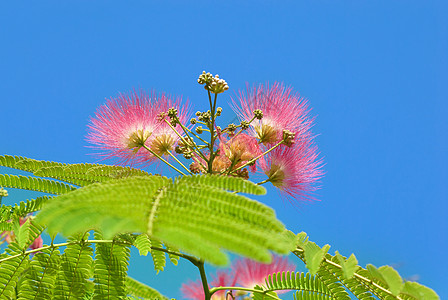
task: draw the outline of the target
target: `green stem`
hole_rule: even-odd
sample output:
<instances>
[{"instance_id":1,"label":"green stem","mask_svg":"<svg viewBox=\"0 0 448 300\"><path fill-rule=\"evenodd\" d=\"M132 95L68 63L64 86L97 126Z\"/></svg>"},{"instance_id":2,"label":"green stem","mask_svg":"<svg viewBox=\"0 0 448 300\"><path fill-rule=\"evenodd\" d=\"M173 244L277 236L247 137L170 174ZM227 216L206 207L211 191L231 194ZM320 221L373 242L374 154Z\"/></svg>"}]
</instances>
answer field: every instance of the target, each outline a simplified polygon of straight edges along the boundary
<instances>
[{"instance_id":1,"label":"green stem","mask_svg":"<svg viewBox=\"0 0 448 300\"><path fill-rule=\"evenodd\" d=\"M239 287L215 287L211 289L210 290L210 294L212 295L218 291L223 290L237 290L250 292L254 292L263 293L264 295L273 299L279 300L279 298L268 294L263 291L249 288Z\"/></svg>"},{"instance_id":2,"label":"green stem","mask_svg":"<svg viewBox=\"0 0 448 300\"><path fill-rule=\"evenodd\" d=\"M205 160L206 160L205 156L202 153L196 144L193 139L189 134L189 132L193 134L196 137L205 143L207 143L206 141L202 139L198 136L193 133L192 132L192 131L183 125L180 121L177 116L175 117L177 122L181 127L185 134L188 138L192 145L196 148L195 152L199 155ZM174 127L165 119L165 121L176 133L182 140L183 142L187 142L186 141Z\"/></svg>"},{"instance_id":3,"label":"green stem","mask_svg":"<svg viewBox=\"0 0 448 300\"><path fill-rule=\"evenodd\" d=\"M213 173L212 167L214 158L215 158L214 148L215 138L215 128L214 130L215 122L215 113L217 97L217 94L215 93L213 104L212 103L210 91L208 91L211 115L211 119L210 128L209 126L210 131L211 141L209 145L210 157L209 161L208 162L208 173L211 174Z\"/></svg>"},{"instance_id":4,"label":"green stem","mask_svg":"<svg viewBox=\"0 0 448 300\"><path fill-rule=\"evenodd\" d=\"M186 176L186 174L185 174L174 166L164 159L159 155L153 151L148 147L145 145L142 146L152 154L169 166L181 174L181 175Z\"/></svg>"},{"instance_id":5,"label":"green stem","mask_svg":"<svg viewBox=\"0 0 448 300\"><path fill-rule=\"evenodd\" d=\"M256 185L261 185L266 183L270 181L270 178L267 179L260 182L256 183Z\"/></svg>"},{"instance_id":6,"label":"green stem","mask_svg":"<svg viewBox=\"0 0 448 300\"><path fill-rule=\"evenodd\" d=\"M169 151L167 151L169 155L179 163L189 174L194 174L181 162Z\"/></svg>"},{"instance_id":7,"label":"green stem","mask_svg":"<svg viewBox=\"0 0 448 300\"><path fill-rule=\"evenodd\" d=\"M210 300L211 298L211 294L208 286L207 279L205 272L204 266L204 262L202 260L200 261L199 261L197 265L196 265L199 269L202 283L204 291L205 296L205 300Z\"/></svg>"}]
</instances>

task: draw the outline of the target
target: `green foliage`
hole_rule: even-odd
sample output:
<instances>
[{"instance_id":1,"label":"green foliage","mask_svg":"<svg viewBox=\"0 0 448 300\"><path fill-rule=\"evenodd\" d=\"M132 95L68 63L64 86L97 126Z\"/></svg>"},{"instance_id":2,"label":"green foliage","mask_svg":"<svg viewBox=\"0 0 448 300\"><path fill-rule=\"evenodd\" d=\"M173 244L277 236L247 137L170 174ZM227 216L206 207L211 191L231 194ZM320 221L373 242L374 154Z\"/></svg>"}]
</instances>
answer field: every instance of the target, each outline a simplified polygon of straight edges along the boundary
<instances>
[{"instance_id":1,"label":"green foliage","mask_svg":"<svg viewBox=\"0 0 448 300\"><path fill-rule=\"evenodd\" d=\"M332 297L328 295L321 294L314 292L302 291L298 291L292 296L294 296L294 300L327 300L332 299Z\"/></svg>"},{"instance_id":2,"label":"green foliage","mask_svg":"<svg viewBox=\"0 0 448 300\"><path fill-rule=\"evenodd\" d=\"M310 274L282 272L268 276L265 287L255 287L254 299L279 299L275 291L295 290L294 299L330 299L349 300L349 291L358 299L435 300L440 299L433 290L415 282L405 282L394 268L387 266L377 268L372 265L361 268L353 254L347 258L336 252L334 256L328 253L329 244L321 248L309 240L304 232L294 236L277 220L273 209L237 193L263 195L266 189L240 178L210 175L178 177L174 181L161 176L154 176L137 169L97 164L66 164L34 160L16 156L0 156L0 165L30 172L34 175L62 180L83 187L78 189L70 185L52 180L26 176L0 175L0 186L40 191L61 196L43 196L11 206L1 205L0 210L0 231L11 231L15 239L0 256L0 299L167 299L154 289L126 276L131 244L137 247L141 255L151 254L156 272L163 271L167 257L176 265L180 256L193 261L197 258L181 253L179 249L218 265L227 264L227 257L222 250L228 250L265 262L271 258L270 251L284 253L291 250L305 262ZM45 228L40 224L48 225L51 233L62 232L69 236L67 243L47 246L31 251L26 250ZM97 232L93 240L88 240L87 230L101 229L107 241ZM37 219L30 216L24 224L19 224L19 219L42 209ZM58 249L65 245L63 253Z\"/></svg>"},{"instance_id":3,"label":"green foliage","mask_svg":"<svg viewBox=\"0 0 448 300\"><path fill-rule=\"evenodd\" d=\"M85 186L97 182L102 182L114 179L123 178L133 176L149 176L150 174L142 170L128 167L114 166L99 164L89 164L85 163L77 164L69 164L25 158L20 156L13 156L5 155L0 157L0 166L3 166L25 171L31 172L36 176L53 178L80 186Z\"/></svg>"},{"instance_id":4,"label":"green foliage","mask_svg":"<svg viewBox=\"0 0 448 300\"><path fill-rule=\"evenodd\" d=\"M367 270L357 265L356 259L353 254L347 259L337 252L335 257L327 253L322 259L319 265L316 275L330 290L332 296L336 299L350 299L346 291L346 289L359 299L385 299L389 300L394 299L400 300L401 299L424 300L428 299L435 300L439 298L435 292L431 289L414 282L407 282L403 283L401 276L391 266L384 266L377 268L372 265L367 265ZM316 255L320 256L319 247L310 241L304 232L298 234L298 246L294 254L306 263L308 268L308 260L313 259ZM313 269L317 266L312 265Z\"/></svg>"},{"instance_id":5,"label":"green foliage","mask_svg":"<svg viewBox=\"0 0 448 300\"><path fill-rule=\"evenodd\" d=\"M126 296L127 291L126 287L127 267L130 254L129 246L115 241L111 243L97 243L95 250L94 275L94 294L93 299L119 299L122 297ZM102 235L97 232L95 234L95 239L100 240L102 239Z\"/></svg>"},{"instance_id":6,"label":"green foliage","mask_svg":"<svg viewBox=\"0 0 448 300\"><path fill-rule=\"evenodd\" d=\"M336 251L335 253L336 259L337 257L338 262L342 269L344 279L348 279L352 278L354 274L358 267L357 266L358 262L354 254L353 254L347 259L345 258Z\"/></svg>"},{"instance_id":7,"label":"green foliage","mask_svg":"<svg viewBox=\"0 0 448 300\"><path fill-rule=\"evenodd\" d=\"M30 300L33 299L37 300L44 299L54 299L53 294L55 284L58 274L60 266L61 258L57 249L51 248L49 249L44 249L38 253L36 253L30 262L27 269L21 274L22 278L18 290L18 299Z\"/></svg>"},{"instance_id":8,"label":"green foliage","mask_svg":"<svg viewBox=\"0 0 448 300\"><path fill-rule=\"evenodd\" d=\"M304 259L307 267L313 275L317 273L322 262L330 247L328 244L321 248L313 242L308 241L308 239L304 233L300 233L298 236L298 244L304 251Z\"/></svg>"},{"instance_id":9,"label":"green foliage","mask_svg":"<svg viewBox=\"0 0 448 300\"><path fill-rule=\"evenodd\" d=\"M285 233L285 228L276 218L272 209L258 202L228 191L237 189L243 192L263 193L264 189L242 179L230 177L225 180L216 180L211 176L200 176L178 179L173 183L170 179L159 176L146 176L144 177L129 177L106 182L93 184L53 199L44 208L38 216L39 220L47 225L50 230L59 231L67 235L85 231L94 228L101 228L107 237L121 231L146 233L153 238L158 239L169 245L183 250L218 265L228 264L228 257L220 250L223 248L267 263L271 258L269 250L284 253L291 248L296 239ZM198 177L208 177L203 180Z\"/></svg>"},{"instance_id":10,"label":"green foliage","mask_svg":"<svg viewBox=\"0 0 448 300\"><path fill-rule=\"evenodd\" d=\"M136 238L134 242L134 246L139 250L139 254L145 256L151 251L151 242L150 237L146 234L139 234Z\"/></svg>"},{"instance_id":11,"label":"green foliage","mask_svg":"<svg viewBox=\"0 0 448 300\"><path fill-rule=\"evenodd\" d=\"M132 296L136 297L140 297L144 299L158 299L162 300L165 299L169 299L158 292L158 291L144 284L139 282L131 277L127 277L126 279L126 283L127 293Z\"/></svg>"},{"instance_id":12,"label":"green foliage","mask_svg":"<svg viewBox=\"0 0 448 300\"><path fill-rule=\"evenodd\" d=\"M47 196L43 196L35 199L30 200L22 201L18 204L11 206L2 205L0 209L0 222L6 221L19 218L19 217L23 217L29 214L40 210L43 206L51 197Z\"/></svg>"},{"instance_id":13,"label":"green foliage","mask_svg":"<svg viewBox=\"0 0 448 300\"><path fill-rule=\"evenodd\" d=\"M164 270L164 268L166 265L166 256L164 252L155 250L152 250L151 252L152 260L153 258L154 267L157 273ZM160 241L156 239L151 239L151 243L153 247L154 247L162 249L164 244Z\"/></svg>"},{"instance_id":14,"label":"green foliage","mask_svg":"<svg viewBox=\"0 0 448 300\"><path fill-rule=\"evenodd\" d=\"M326 295L330 295L330 290L317 276L313 276L308 273L306 274L298 272L297 273L287 271L289 272L280 272L269 275L266 279L266 287L265 291L297 290L301 290L310 292L314 292L318 294Z\"/></svg>"},{"instance_id":15,"label":"green foliage","mask_svg":"<svg viewBox=\"0 0 448 300\"><path fill-rule=\"evenodd\" d=\"M15 287L16 287L19 278L28 266L29 262L28 258L28 254L23 254L23 250L17 243L13 242L8 247L6 251L9 256L7 260L5 259L0 259L0 299L14 299L16 295Z\"/></svg>"},{"instance_id":16,"label":"green foliage","mask_svg":"<svg viewBox=\"0 0 448 300\"><path fill-rule=\"evenodd\" d=\"M0 174L0 186L12 188L24 189L27 190L43 192L58 195L63 194L76 189L76 188L70 185L52 180L19 175L20 176L12 175L6 175Z\"/></svg>"},{"instance_id":17,"label":"green foliage","mask_svg":"<svg viewBox=\"0 0 448 300\"><path fill-rule=\"evenodd\" d=\"M61 258L61 262L54 294L56 298L63 299L73 299L71 298L80 299L89 290L90 282L88 281L93 275L93 250L89 243L85 242L89 234L81 235L82 234L75 236L68 239L69 244L67 246ZM82 241L79 243L76 241Z\"/></svg>"}]
</instances>

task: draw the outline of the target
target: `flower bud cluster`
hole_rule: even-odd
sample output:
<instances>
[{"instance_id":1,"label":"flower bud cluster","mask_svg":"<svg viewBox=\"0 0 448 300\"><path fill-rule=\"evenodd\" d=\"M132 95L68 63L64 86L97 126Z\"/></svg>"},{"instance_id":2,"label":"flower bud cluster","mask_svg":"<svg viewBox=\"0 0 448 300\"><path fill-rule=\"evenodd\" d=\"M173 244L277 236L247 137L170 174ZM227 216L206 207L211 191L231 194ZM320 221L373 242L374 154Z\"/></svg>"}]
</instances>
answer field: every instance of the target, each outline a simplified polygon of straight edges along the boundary
<instances>
[{"instance_id":1,"label":"flower bud cluster","mask_svg":"<svg viewBox=\"0 0 448 300\"><path fill-rule=\"evenodd\" d=\"M196 112L196 116L198 117L198 120L206 123L209 123L211 119L211 113L209 109L207 112L199 112L201 111Z\"/></svg>"},{"instance_id":2,"label":"flower bud cluster","mask_svg":"<svg viewBox=\"0 0 448 300\"><path fill-rule=\"evenodd\" d=\"M256 119L261 120L263 117L263 112L259 109L255 109L257 110L253 110L255 111L253 112Z\"/></svg>"},{"instance_id":3,"label":"flower bud cluster","mask_svg":"<svg viewBox=\"0 0 448 300\"><path fill-rule=\"evenodd\" d=\"M181 154L187 159L191 159L193 156L193 150L194 148L193 141L186 139L182 139L184 140L179 141L177 146L175 147L175 151L177 154Z\"/></svg>"},{"instance_id":4,"label":"flower bud cluster","mask_svg":"<svg viewBox=\"0 0 448 300\"><path fill-rule=\"evenodd\" d=\"M200 85L205 84L204 88L209 91L216 94L222 93L225 91L229 89L229 87L227 83L224 79L220 79L218 74L217 74L213 77L211 73L206 73L204 70L203 73L199 76L198 80L197 80Z\"/></svg>"}]
</instances>

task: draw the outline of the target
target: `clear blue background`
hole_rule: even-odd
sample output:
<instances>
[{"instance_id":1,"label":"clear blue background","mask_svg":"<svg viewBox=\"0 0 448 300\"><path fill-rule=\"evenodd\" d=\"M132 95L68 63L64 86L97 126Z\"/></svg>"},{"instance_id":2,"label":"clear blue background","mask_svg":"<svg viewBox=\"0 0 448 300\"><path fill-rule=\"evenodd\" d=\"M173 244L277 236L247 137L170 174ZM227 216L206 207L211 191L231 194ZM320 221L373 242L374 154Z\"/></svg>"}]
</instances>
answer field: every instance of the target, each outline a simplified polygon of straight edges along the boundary
<instances>
[{"instance_id":1,"label":"clear blue background","mask_svg":"<svg viewBox=\"0 0 448 300\"><path fill-rule=\"evenodd\" d=\"M219 99L226 111L221 119L230 121L235 117L225 103L248 83L283 81L309 100L317 121L313 131L326 165L318 202L302 205L298 211L281 200L272 188L262 200L276 209L280 219L293 231L306 231L314 241L321 245L328 243L345 255L354 252L362 265L372 263L376 265L393 264L404 277L417 279L436 290L444 300L448 297L446 282L448 265L445 254L448 247L447 160L448 8L446 1L271 1L22 1L18 5L4 0L0 5L0 96L1 106L0 153L66 162L96 162L85 140L87 121L107 98L135 88L164 91L190 99L196 109L204 108L207 103L203 88L196 83L197 75L204 70L219 74L230 84L230 90ZM149 259L136 257L131 260L130 274L140 280L153 285L170 297L179 297L178 288L188 276L197 277L197 271L185 261L179 268L167 267L168 271L156 276ZM10 189L6 203L17 202L34 195ZM12 171L2 167L3 173Z\"/></svg>"}]
</instances>

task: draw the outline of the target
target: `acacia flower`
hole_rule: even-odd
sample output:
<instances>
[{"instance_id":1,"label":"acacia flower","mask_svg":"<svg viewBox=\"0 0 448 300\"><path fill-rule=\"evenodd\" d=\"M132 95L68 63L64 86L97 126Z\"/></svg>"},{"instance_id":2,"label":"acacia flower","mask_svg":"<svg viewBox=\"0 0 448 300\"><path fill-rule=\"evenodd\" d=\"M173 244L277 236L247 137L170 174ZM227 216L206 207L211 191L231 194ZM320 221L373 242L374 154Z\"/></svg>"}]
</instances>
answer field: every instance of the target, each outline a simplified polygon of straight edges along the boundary
<instances>
[{"instance_id":1,"label":"acacia flower","mask_svg":"<svg viewBox=\"0 0 448 300\"><path fill-rule=\"evenodd\" d=\"M238 101L233 100L232 108L241 120L246 121L251 121L255 114L256 118L251 122L250 127L251 134L259 139L264 145L274 144L282 140L283 130L289 130L296 134L306 134L310 129L313 120L309 116L308 103L290 88L286 88L281 84L276 82L271 86L261 84L252 88L248 86L246 95L240 91Z\"/></svg>"},{"instance_id":2,"label":"acacia flower","mask_svg":"<svg viewBox=\"0 0 448 300\"><path fill-rule=\"evenodd\" d=\"M310 193L317 189L315 183L322 177L321 162L318 158L317 148L308 136L298 140L290 147L282 145L273 150L266 155L263 160L260 160L260 168L268 177L267 181L270 181L275 187L279 188L281 192L287 196L298 199L313 199Z\"/></svg>"},{"instance_id":3,"label":"acacia flower","mask_svg":"<svg viewBox=\"0 0 448 300\"><path fill-rule=\"evenodd\" d=\"M200 280L193 282L191 281L187 283L182 285L181 290L183 297L188 299L203 300L205 297L202 282ZM227 272L219 270L216 275L210 283L211 286L215 287L234 286L236 282L235 276L232 276ZM224 291L219 291L213 294L211 298L213 300L224 300L226 295L226 291L222 290Z\"/></svg>"},{"instance_id":4,"label":"acacia flower","mask_svg":"<svg viewBox=\"0 0 448 300\"><path fill-rule=\"evenodd\" d=\"M153 91L150 96L142 91L138 92L134 91L128 94L121 94L116 98L111 98L103 105L98 109L88 126L89 132L87 138L96 148L105 152L101 155L105 158L116 158L121 164L125 164L131 161L143 164L147 164L153 161L156 157L143 147L148 147L156 154L161 156L166 154L174 148L179 139L179 137L164 120L167 112L171 107L177 109L177 116L182 123L186 123L187 119L188 105L181 105L181 98L174 100L164 94L158 95ZM182 130L177 131L182 134Z\"/></svg>"},{"instance_id":5,"label":"acacia flower","mask_svg":"<svg viewBox=\"0 0 448 300\"><path fill-rule=\"evenodd\" d=\"M282 257L274 255L271 264L265 264L246 258L240 259L235 261L232 266L232 273L234 273L237 278L236 282L242 286L246 288L252 288L258 285L260 286L265 284L265 278L270 274L285 271L295 271L296 267L294 264L290 263L287 257Z\"/></svg>"}]
</instances>

